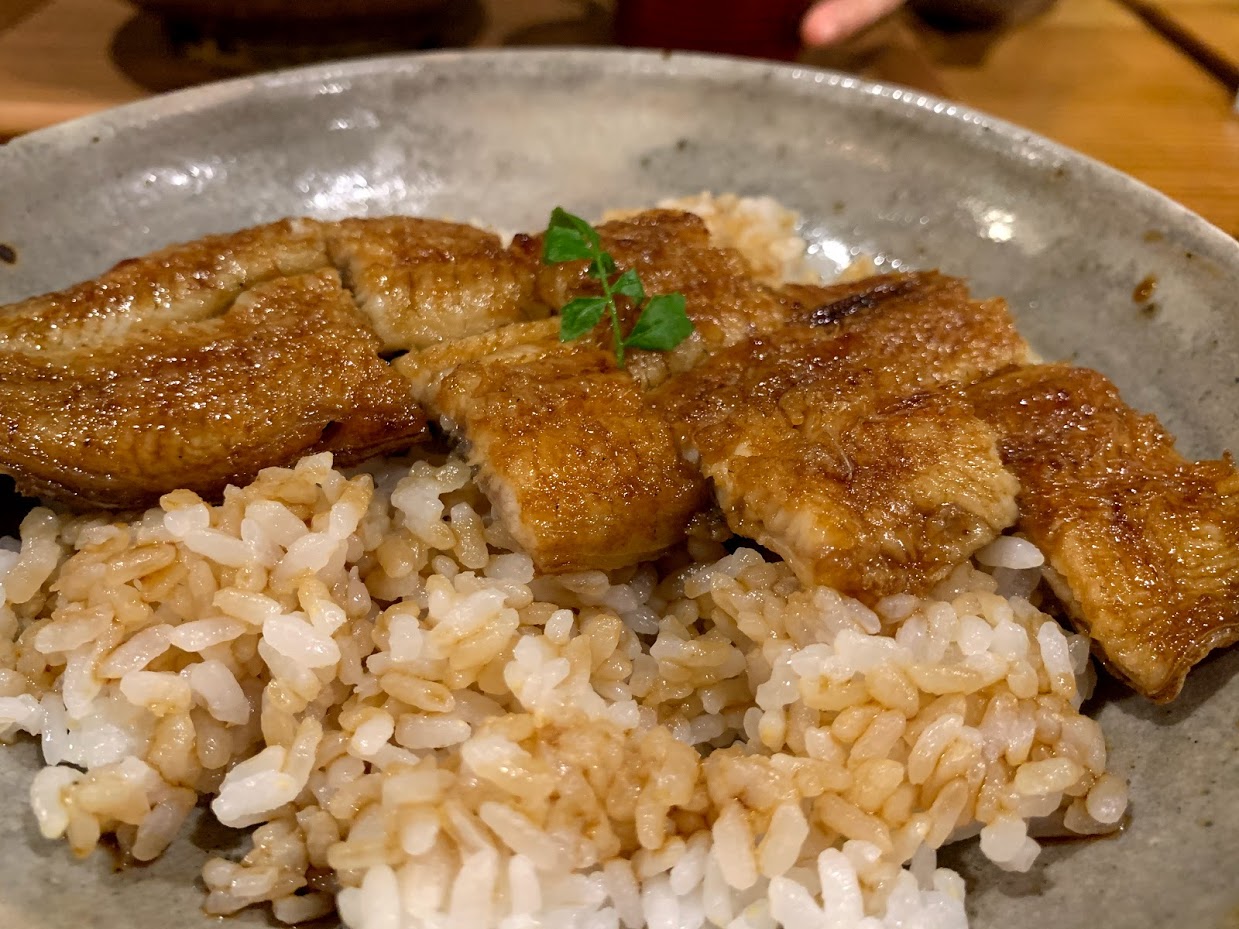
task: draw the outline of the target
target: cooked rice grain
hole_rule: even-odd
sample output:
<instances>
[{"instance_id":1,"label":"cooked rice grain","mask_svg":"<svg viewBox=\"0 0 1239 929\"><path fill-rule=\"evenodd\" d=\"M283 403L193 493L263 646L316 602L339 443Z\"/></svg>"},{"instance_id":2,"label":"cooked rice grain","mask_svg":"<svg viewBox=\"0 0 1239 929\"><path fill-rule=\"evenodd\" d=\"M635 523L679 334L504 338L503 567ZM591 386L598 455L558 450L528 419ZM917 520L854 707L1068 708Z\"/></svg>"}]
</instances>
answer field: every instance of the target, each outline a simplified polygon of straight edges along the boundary
<instances>
[{"instance_id":1,"label":"cooked rice grain","mask_svg":"<svg viewBox=\"0 0 1239 929\"><path fill-rule=\"evenodd\" d=\"M49 765L35 777L30 796L41 830L85 855L108 832L140 861L161 853L202 795L225 825L258 827L243 860L207 864L207 912L226 913L270 901L279 920L314 919L334 906L354 929L432 926L583 926L864 926L897 925L914 913L927 926L962 926L962 882L933 865L933 848L980 828L982 850L1004 868L1027 870L1038 852L1027 821L1063 810L1068 827L1087 834L1113 829L1126 807L1126 785L1107 772L1101 730L1077 711L1086 689L1086 644L1020 597L1004 598L993 573L964 565L929 598L890 597L873 611L829 589L802 590L785 567L745 548L708 563L536 578L527 555L510 551L462 462L377 463L348 477L321 454L229 491L219 507L179 492L134 522L62 517L39 508L25 520L21 553L5 558L0 733L38 735ZM1020 573L1037 569L1023 541L995 549L980 561Z\"/></svg>"}]
</instances>

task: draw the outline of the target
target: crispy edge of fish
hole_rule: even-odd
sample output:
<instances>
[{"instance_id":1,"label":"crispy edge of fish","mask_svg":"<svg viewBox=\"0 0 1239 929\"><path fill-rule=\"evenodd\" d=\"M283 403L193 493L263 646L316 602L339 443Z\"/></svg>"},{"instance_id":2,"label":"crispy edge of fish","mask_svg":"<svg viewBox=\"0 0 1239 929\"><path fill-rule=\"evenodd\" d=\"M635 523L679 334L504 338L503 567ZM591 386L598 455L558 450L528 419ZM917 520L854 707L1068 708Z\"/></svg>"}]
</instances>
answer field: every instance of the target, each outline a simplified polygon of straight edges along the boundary
<instances>
[{"instance_id":1,"label":"crispy edge of fish","mask_svg":"<svg viewBox=\"0 0 1239 929\"><path fill-rule=\"evenodd\" d=\"M1093 640L1093 650L1113 674L1156 703L1176 698L1191 668L1213 650L1239 641L1239 476L1229 456L1217 461L1190 461L1176 451L1172 437L1153 416L1136 412L1122 400L1116 387L1097 371L1065 365L1037 365L1006 372L968 389L974 408L1000 432L1004 459L1021 480L1021 527L1045 552L1051 570L1046 573L1074 625Z\"/></svg>"},{"instance_id":2,"label":"crispy edge of fish","mask_svg":"<svg viewBox=\"0 0 1239 929\"><path fill-rule=\"evenodd\" d=\"M855 479L853 458L865 458L866 448L848 451L848 436L887 420L903 405L910 422L928 436L924 413L909 413L918 403L951 419L969 442L970 461L984 467L991 494L980 493L952 471L938 474L954 488L960 502L949 519L945 500L938 530L924 500L906 510L908 516L920 509L926 532L907 536L913 548L933 538L956 564L1015 521L1015 482L998 459L995 433L956 401L935 395L1025 359L1028 353L1002 301L974 301L963 281L933 272L883 276L831 287L789 286L786 295L796 323L719 351L691 371L673 377L654 391L655 399L676 428L683 454L711 478L732 528L785 556L805 583L827 582L867 597L843 567L832 566L833 553L856 548L855 535L863 530L860 510L873 510L873 497L848 499L848 483ZM895 569L868 572L863 558L850 563L866 585L893 592ZM819 487L834 487L820 497L821 512L788 513L789 502ZM924 591L954 566L936 564L919 577L909 571L908 586ZM746 456L764 462L744 487L740 478ZM958 551L945 543L947 527L953 525L968 539ZM932 454L921 461L923 472L933 473ZM950 453L943 434L936 455ZM836 525L818 525L829 510ZM868 459L867 468L877 473L882 462ZM889 433L882 441L897 442L898 436ZM903 556L891 551L891 566ZM875 549L872 559L888 557Z\"/></svg>"},{"instance_id":3,"label":"crispy edge of fish","mask_svg":"<svg viewBox=\"0 0 1239 929\"><path fill-rule=\"evenodd\" d=\"M507 324L546 317L548 310L534 297L537 262L520 250L504 247L495 232L467 224L416 217L397 216L347 219L324 225L328 254L382 342L383 351L423 349L439 342L478 335Z\"/></svg>"},{"instance_id":4,"label":"crispy edge of fish","mask_svg":"<svg viewBox=\"0 0 1239 929\"><path fill-rule=\"evenodd\" d=\"M221 314L247 289L268 280L311 272L329 266L322 224L312 219L292 218L231 233L205 236L194 241L166 246L141 257L126 259L94 278L62 290L0 306L0 348L29 351L104 347L130 335L145 335L171 323L197 322Z\"/></svg>"},{"instance_id":5,"label":"crispy edge of fish","mask_svg":"<svg viewBox=\"0 0 1239 929\"><path fill-rule=\"evenodd\" d=\"M558 342L558 319L520 324L402 357L397 363L429 410L466 443L469 462L479 467L478 478L509 533L531 554L540 570L550 573L623 567L657 556L683 538L691 517L705 504L705 482L679 458L673 435L637 383L616 366L613 354L587 342L565 345Z\"/></svg>"},{"instance_id":6,"label":"crispy edge of fish","mask_svg":"<svg viewBox=\"0 0 1239 929\"><path fill-rule=\"evenodd\" d=\"M228 484L249 481L264 467L291 464L297 456L330 449L343 464L414 443L425 434L425 417L402 379L377 355L378 339L369 331L334 269L268 280L244 292L223 315L127 336L121 345L106 349L19 352L0 348L0 385L11 397L0 412L0 458L22 492L71 504L121 510L154 503L164 493L187 486L206 495L218 494ZM335 372L336 388L324 382L323 372Z\"/></svg>"}]
</instances>

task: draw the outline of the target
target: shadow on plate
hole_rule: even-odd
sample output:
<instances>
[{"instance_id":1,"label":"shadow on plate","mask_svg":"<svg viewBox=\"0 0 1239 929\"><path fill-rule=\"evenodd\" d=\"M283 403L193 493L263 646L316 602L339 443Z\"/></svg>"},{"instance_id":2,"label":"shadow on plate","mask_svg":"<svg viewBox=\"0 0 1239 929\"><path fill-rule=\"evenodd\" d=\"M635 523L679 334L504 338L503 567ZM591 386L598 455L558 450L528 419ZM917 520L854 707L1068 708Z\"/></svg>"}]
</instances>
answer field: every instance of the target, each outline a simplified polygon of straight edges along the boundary
<instances>
[{"instance_id":1,"label":"shadow on plate","mask_svg":"<svg viewBox=\"0 0 1239 929\"><path fill-rule=\"evenodd\" d=\"M1104 703L1121 704L1123 713L1159 726L1172 727L1181 723L1209 701L1239 674L1239 645L1215 651L1192 669L1180 695L1170 704L1157 704L1135 694L1125 685L1100 670L1097 689L1084 708L1085 712L1094 716Z\"/></svg>"},{"instance_id":2,"label":"shadow on plate","mask_svg":"<svg viewBox=\"0 0 1239 929\"><path fill-rule=\"evenodd\" d=\"M1110 836L1088 837L1074 837L1059 839L1039 838L1042 848L1034 867L1026 873L1004 871L984 857L975 838L955 843L941 848L938 853L938 866L952 869L961 875L970 889L982 887L1010 898L1039 897L1048 891L1052 881L1050 864L1066 861L1098 842L1110 841L1120 832ZM975 899L971 892L966 899L970 917L974 916L971 904Z\"/></svg>"}]
</instances>

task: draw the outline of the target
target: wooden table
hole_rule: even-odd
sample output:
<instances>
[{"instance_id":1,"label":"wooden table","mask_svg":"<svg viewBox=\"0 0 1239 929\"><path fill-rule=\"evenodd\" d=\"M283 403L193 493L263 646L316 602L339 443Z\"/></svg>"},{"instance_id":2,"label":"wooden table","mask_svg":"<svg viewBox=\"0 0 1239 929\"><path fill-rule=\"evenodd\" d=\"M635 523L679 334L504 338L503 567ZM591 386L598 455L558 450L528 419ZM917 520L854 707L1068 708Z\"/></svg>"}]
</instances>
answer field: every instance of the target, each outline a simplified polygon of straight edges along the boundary
<instances>
[{"instance_id":1,"label":"wooden table","mask_svg":"<svg viewBox=\"0 0 1239 929\"><path fill-rule=\"evenodd\" d=\"M905 12L841 48L807 55L807 60L941 93L1025 126L1126 171L1195 210L1231 234L1239 235L1239 117L1224 86L1115 0L1061 0L1047 12L1018 27L994 33L946 34L934 30ZM137 16L123 0L0 0L0 137L10 136L214 76L208 67L174 58L151 20ZM484 46L606 42L609 35L605 12L599 5L572 0L485 0L487 20L469 44ZM1232 59L1239 61L1239 2L1235 0L1160 0L1161 6Z\"/></svg>"}]
</instances>

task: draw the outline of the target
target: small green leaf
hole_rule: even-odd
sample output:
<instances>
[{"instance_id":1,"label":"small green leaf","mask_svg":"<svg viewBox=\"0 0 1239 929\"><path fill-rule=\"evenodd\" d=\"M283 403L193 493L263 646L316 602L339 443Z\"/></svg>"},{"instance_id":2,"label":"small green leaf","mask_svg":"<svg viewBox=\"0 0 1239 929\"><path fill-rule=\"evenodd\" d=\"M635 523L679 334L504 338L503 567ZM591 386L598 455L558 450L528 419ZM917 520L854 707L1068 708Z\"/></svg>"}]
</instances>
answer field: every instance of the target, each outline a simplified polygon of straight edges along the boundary
<instances>
[{"instance_id":1,"label":"small green leaf","mask_svg":"<svg viewBox=\"0 0 1239 929\"><path fill-rule=\"evenodd\" d=\"M606 252L600 252L597 260L591 262L587 273L592 277L601 281L604 273L608 279L616 270L616 265L611 255Z\"/></svg>"},{"instance_id":2,"label":"small green leaf","mask_svg":"<svg viewBox=\"0 0 1239 929\"><path fill-rule=\"evenodd\" d=\"M680 292L652 297L624 342L627 347L651 350L666 351L678 345L692 333L694 327L685 310L686 304L684 296Z\"/></svg>"},{"instance_id":3,"label":"small green leaf","mask_svg":"<svg viewBox=\"0 0 1239 929\"><path fill-rule=\"evenodd\" d=\"M603 297L581 297L571 301L563 307L561 313L559 338L561 342L571 341L592 330L601 318L609 302Z\"/></svg>"},{"instance_id":4,"label":"small green leaf","mask_svg":"<svg viewBox=\"0 0 1239 929\"><path fill-rule=\"evenodd\" d=\"M630 268L623 273L611 286L614 293L622 294L630 299L635 307L639 307L645 302L644 288L635 270Z\"/></svg>"},{"instance_id":5,"label":"small green leaf","mask_svg":"<svg viewBox=\"0 0 1239 929\"><path fill-rule=\"evenodd\" d=\"M551 264L592 258L593 252L588 244L575 229L556 227L547 230L544 240L542 259L545 264Z\"/></svg>"},{"instance_id":6,"label":"small green leaf","mask_svg":"<svg viewBox=\"0 0 1239 929\"><path fill-rule=\"evenodd\" d=\"M548 264L582 260L589 260L587 274L601 283L603 296L575 298L562 308L559 340L566 342L580 337L594 328L608 311L614 336L613 345L618 366L624 368L626 347L659 351L672 349L690 335L694 327L686 312L684 295L677 293L655 296L647 302L644 287L635 269L629 269L612 281L617 269L613 256L603 250L600 234L586 221L556 206L552 212L544 238L543 261ZM622 295L641 311L635 324L626 338L622 337L617 295Z\"/></svg>"},{"instance_id":7,"label":"small green leaf","mask_svg":"<svg viewBox=\"0 0 1239 929\"><path fill-rule=\"evenodd\" d=\"M560 207L556 207L552 212L548 227L548 232L552 229L568 229L576 232L595 249L601 249L601 240L599 234L587 221L564 210Z\"/></svg>"}]
</instances>

